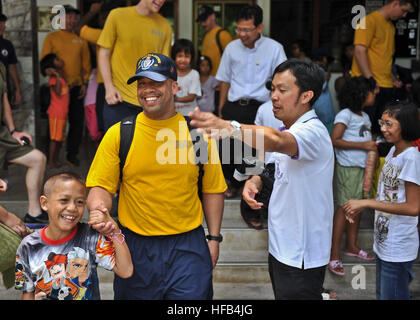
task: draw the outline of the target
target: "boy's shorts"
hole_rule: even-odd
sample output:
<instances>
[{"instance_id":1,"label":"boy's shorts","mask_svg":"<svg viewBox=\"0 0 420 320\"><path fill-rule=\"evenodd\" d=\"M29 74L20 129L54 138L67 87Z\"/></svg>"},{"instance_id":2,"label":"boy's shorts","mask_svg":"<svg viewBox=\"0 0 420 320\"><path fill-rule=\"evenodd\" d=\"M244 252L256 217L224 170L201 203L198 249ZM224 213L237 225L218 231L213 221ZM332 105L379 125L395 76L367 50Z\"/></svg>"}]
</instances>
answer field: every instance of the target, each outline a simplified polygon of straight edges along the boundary
<instances>
[{"instance_id":1,"label":"boy's shorts","mask_svg":"<svg viewBox=\"0 0 420 320\"><path fill-rule=\"evenodd\" d=\"M0 166L3 167L5 163L9 162L13 160L22 157L30 152L35 148L31 145L25 145L23 146L19 144L17 140L13 138L9 131L6 127L0 127Z\"/></svg>"},{"instance_id":2,"label":"boy's shorts","mask_svg":"<svg viewBox=\"0 0 420 320\"><path fill-rule=\"evenodd\" d=\"M51 140L60 142L65 141L65 133L67 120L65 119L60 119L49 117L49 121L50 137Z\"/></svg>"},{"instance_id":3,"label":"boy's shorts","mask_svg":"<svg viewBox=\"0 0 420 320\"><path fill-rule=\"evenodd\" d=\"M134 267L133 276L127 279L123 279L115 275L114 280L114 299L119 300L198 300L212 299L213 294L212 279L212 263L208 246L203 227L201 226L188 232L175 235L163 236L141 236L121 226L121 228L130 251Z\"/></svg>"},{"instance_id":4,"label":"boy's shorts","mask_svg":"<svg viewBox=\"0 0 420 320\"><path fill-rule=\"evenodd\" d=\"M336 163L335 170L335 194L336 202L337 206L343 206L345 202L349 200L354 199L358 200L363 198L363 186L364 174L365 168L357 167L346 167Z\"/></svg>"}]
</instances>

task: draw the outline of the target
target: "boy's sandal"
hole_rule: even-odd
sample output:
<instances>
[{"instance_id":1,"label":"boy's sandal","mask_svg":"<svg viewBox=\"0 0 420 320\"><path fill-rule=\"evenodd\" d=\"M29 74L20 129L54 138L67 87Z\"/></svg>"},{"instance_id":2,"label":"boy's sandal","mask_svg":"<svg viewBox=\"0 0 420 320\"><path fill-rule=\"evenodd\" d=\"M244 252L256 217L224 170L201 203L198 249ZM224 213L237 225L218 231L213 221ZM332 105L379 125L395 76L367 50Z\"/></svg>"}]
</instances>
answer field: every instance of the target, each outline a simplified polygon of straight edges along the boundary
<instances>
[{"instance_id":1,"label":"boy's sandal","mask_svg":"<svg viewBox=\"0 0 420 320\"><path fill-rule=\"evenodd\" d=\"M371 261L375 259L375 257L374 256L369 254L365 251L361 249L358 254L347 252L343 251L344 254L348 256L357 257L363 260L367 261Z\"/></svg>"},{"instance_id":2,"label":"boy's sandal","mask_svg":"<svg viewBox=\"0 0 420 320\"><path fill-rule=\"evenodd\" d=\"M344 270L342 262L339 260L331 260L328 265L328 269L333 273L340 276L344 276Z\"/></svg>"},{"instance_id":3,"label":"boy's sandal","mask_svg":"<svg viewBox=\"0 0 420 320\"><path fill-rule=\"evenodd\" d=\"M322 290L322 294L323 300L337 300L337 293L334 291L330 289L327 289L323 288Z\"/></svg>"}]
</instances>

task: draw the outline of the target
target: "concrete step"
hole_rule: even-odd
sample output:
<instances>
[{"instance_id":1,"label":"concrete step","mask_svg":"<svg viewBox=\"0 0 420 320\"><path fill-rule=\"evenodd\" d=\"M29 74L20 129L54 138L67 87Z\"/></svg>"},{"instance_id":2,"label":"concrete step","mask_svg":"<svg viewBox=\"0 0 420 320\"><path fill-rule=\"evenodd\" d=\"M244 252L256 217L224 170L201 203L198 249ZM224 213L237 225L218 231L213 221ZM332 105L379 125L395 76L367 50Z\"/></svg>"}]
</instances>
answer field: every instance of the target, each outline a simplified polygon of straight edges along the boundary
<instances>
[{"instance_id":1,"label":"concrete step","mask_svg":"<svg viewBox=\"0 0 420 320\"><path fill-rule=\"evenodd\" d=\"M214 271L214 300L227 300L231 299L246 300L270 300L274 299L267 265L250 265L233 264L229 265L218 265ZM324 288L333 289L337 294L339 300L376 300L375 287L375 264L368 264L361 266L357 266L349 264L344 264L346 275L343 277L336 276L327 271L324 284ZM98 269L100 284L101 298L104 300L113 300L113 273L102 269ZM6 291L0 277L0 300L19 300L21 297L21 292L12 288ZM420 283L416 278L410 285L411 300L420 300ZM420 266L415 265L413 269L418 278L420 275ZM365 284L362 279L366 279Z\"/></svg>"},{"instance_id":2,"label":"concrete step","mask_svg":"<svg viewBox=\"0 0 420 320\"><path fill-rule=\"evenodd\" d=\"M224 204L224 210L223 217L222 228L249 228L243 220L240 213L240 199L225 199ZM360 225L359 229L373 229L374 219L374 215L373 211L369 210L365 210L362 214ZM205 220L204 223L205 226Z\"/></svg>"},{"instance_id":3,"label":"concrete step","mask_svg":"<svg viewBox=\"0 0 420 320\"><path fill-rule=\"evenodd\" d=\"M240 213L240 199L225 199L224 204L224 211L222 224L222 228L249 228L243 220ZM17 215L18 217L23 218L27 211L28 201L20 200L6 200L4 201L0 201L0 205L4 206L7 210ZM360 225L360 229L372 229L373 227L374 214L369 211L365 211L362 215L362 217ZM84 220L86 220L88 216L87 211L85 211ZM203 221L203 225L206 225L205 221Z\"/></svg>"}]
</instances>

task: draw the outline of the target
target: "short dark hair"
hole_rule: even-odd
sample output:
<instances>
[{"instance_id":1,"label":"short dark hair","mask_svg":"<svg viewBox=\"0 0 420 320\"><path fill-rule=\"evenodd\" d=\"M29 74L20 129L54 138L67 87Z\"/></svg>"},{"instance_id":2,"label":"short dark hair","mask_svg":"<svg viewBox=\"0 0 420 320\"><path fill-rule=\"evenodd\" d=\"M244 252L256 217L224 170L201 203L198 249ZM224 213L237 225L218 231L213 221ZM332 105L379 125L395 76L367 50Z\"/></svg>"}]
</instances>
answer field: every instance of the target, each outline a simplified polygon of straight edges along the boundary
<instances>
[{"instance_id":1,"label":"short dark hair","mask_svg":"<svg viewBox=\"0 0 420 320\"><path fill-rule=\"evenodd\" d=\"M198 62L197 66L198 70L200 66L202 61L207 61L209 65L210 69L211 72L212 68L212 64L211 60L208 56L202 55L201 55Z\"/></svg>"},{"instance_id":2,"label":"short dark hair","mask_svg":"<svg viewBox=\"0 0 420 320\"><path fill-rule=\"evenodd\" d=\"M41 72L43 76L46 76L46 72L45 72L47 68L55 68L54 61L57 57L57 55L53 53L50 53L43 57L40 62L40 66Z\"/></svg>"},{"instance_id":3,"label":"short dark hair","mask_svg":"<svg viewBox=\"0 0 420 320\"><path fill-rule=\"evenodd\" d=\"M340 89L337 94L337 98L341 109L347 108L356 113L362 110L363 103L364 103L369 93L374 91L376 87L376 82L372 77L368 79L362 76L361 76L348 79L346 79L343 85Z\"/></svg>"},{"instance_id":4,"label":"short dark hair","mask_svg":"<svg viewBox=\"0 0 420 320\"><path fill-rule=\"evenodd\" d=\"M178 53L181 52L189 53L191 56L191 65L194 65L194 46L191 40L185 39L179 39L174 42L174 43L171 49L171 57L175 62L175 58Z\"/></svg>"},{"instance_id":5,"label":"short dark hair","mask_svg":"<svg viewBox=\"0 0 420 320\"><path fill-rule=\"evenodd\" d=\"M66 181L73 180L78 182L82 185L85 186L85 182L81 175L75 172L71 171L62 171L53 174L46 178L46 179L43 186L43 195L48 196L48 194L50 190L52 185L53 185L58 181Z\"/></svg>"},{"instance_id":6,"label":"short dark hair","mask_svg":"<svg viewBox=\"0 0 420 320\"><path fill-rule=\"evenodd\" d=\"M406 102L395 102L386 106L383 113L384 115L385 113L394 118L399 122L401 129L401 133L402 139L408 141L412 141L416 140L420 138L420 129L419 112L415 104Z\"/></svg>"},{"instance_id":7,"label":"short dark hair","mask_svg":"<svg viewBox=\"0 0 420 320\"><path fill-rule=\"evenodd\" d=\"M8 19L6 15L2 13L0 13L0 22L4 22L8 20L6 19Z\"/></svg>"},{"instance_id":8,"label":"short dark hair","mask_svg":"<svg viewBox=\"0 0 420 320\"><path fill-rule=\"evenodd\" d=\"M303 53L308 54L308 45L306 41L307 40L302 39L298 39L294 41L293 40L292 45L296 44L299 47L300 51L305 52Z\"/></svg>"},{"instance_id":9,"label":"short dark hair","mask_svg":"<svg viewBox=\"0 0 420 320\"><path fill-rule=\"evenodd\" d=\"M263 19L263 11L260 6L256 5L246 5L242 7L241 8L238 13L236 18L236 22L238 22L241 20L248 20L253 19L253 20L255 27L257 27L262 23Z\"/></svg>"},{"instance_id":10,"label":"short dark hair","mask_svg":"<svg viewBox=\"0 0 420 320\"><path fill-rule=\"evenodd\" d=\"M304 61L300 59L293 58L288 60L287 60L275 68L273 75L273 79L276 73L281 73L288 70L293 74L296 79L296 84L299 88L299 95L306 91L312 91L314 95L308 104L312 107L321 94L324 81L325 81L325 74L321 68L317 65Z\"/></svg>"}]
</instances>

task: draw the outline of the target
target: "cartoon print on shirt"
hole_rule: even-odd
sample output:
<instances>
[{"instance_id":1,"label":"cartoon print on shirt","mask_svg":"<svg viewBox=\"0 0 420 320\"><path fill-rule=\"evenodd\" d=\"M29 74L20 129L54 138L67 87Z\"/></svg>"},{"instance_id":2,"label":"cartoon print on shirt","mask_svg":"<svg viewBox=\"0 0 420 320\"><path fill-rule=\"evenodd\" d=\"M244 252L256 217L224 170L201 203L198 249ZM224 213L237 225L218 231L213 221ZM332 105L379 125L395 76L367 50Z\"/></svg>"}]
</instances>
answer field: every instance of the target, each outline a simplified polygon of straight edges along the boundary
<instances>
[{"instance_id":1,"label":"cartoon print on shirt","mask_svg":"<svg viewBox=\"0 0 420 320\"><path fill-rule=\"evenodd\" d=\"M360 128L359 132L359 136L362 137L371 137L371 132L369 127L365 124L363 124Z\"/></svg>"},{"instance_id":2,"label":"cartoon print on shirt","mask_svg":"<svg viewBox=\"0 0 420 320\"><path fill-rule=\"evenodd\" d=\"M52 252L48 255L48 259L44 263L47 270L47 274L44 273L39 280L37 280L35 295L35 300L47 298L51 299L70 300L76 299L79 293L79 289L77 285L73 283L66 273L67 259L67 255L57 254Z\"/></svg>"},{"instance_id":3,"label":"cartoon print on shirt","mask_svg":"<svg viewBox=\"0 0 420 320\"><path fill-rule=\"evenodd\" d=\"M386 216L387 215L379 215L377 218L375 225L375 236L378 243L381 243L386 240L388 236L390 219L390 215Z\"/></svg>"},{"instance_id":4,"label":"cartoon print on shirt","mask_svg":"<svg viewBox=\"0 0 420 320\"><path fill-rule=\"evenodd\" d=\"M401 182L398 177L401 172L402 168L401 166L397 166L391 163L386 163L383 167L382 172L380 178L384 186L382 194L380 196L381 201L393 203L398 203L398 189ZM382 243L387 239L389 230L390 220L392 218L392 214L388 214L383 212L380 212L376 219L375 226L375 236L378 243Z\"/></svg>"},{"instance_id":5,"label":"cartoon print on shirt","mask_svg":"<svg viewBox=\"0 0 420 320\"><path fill-rule=\"evenodd\" d=\"M20 289L23 287L25 280L24 269L23 265L20 261L20 257L17 255L16 255L15 274L15 287L16 289Z\"/></svg>"},{"instance_id":6,"label":"cartoon print on shirt","mask_svg":"<svg viewBox=\"0 0 420 320\"><path fill-rule=\"evenodd\" d=\"M383 183L384 187L382 196L381 194L382 201L396 203L398 199L398 188L400 184L400 180L398 178L399 174L401 173L402 167L393 165L392 163L385 163L381 176Z\"/></svg>"},{"instance_id":7,"label":"cartoon print on shirt","mask_svg":"<svg viewBox=\"0 0 420 320\"><path fill-rule=\"evenodd\" d=\"M91 296L91 290L88 290L92 281L90 280L89 257L89 252L83 249L78 247L74 247L72 251L67 254L68 262L67 266L66 271L67 276L78 286L80 290L78 295L77 300L85 300L85 295Z\"/></svg>"}]
</instances>

